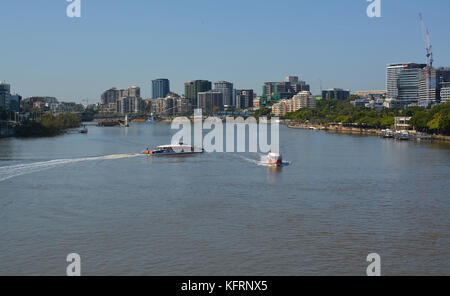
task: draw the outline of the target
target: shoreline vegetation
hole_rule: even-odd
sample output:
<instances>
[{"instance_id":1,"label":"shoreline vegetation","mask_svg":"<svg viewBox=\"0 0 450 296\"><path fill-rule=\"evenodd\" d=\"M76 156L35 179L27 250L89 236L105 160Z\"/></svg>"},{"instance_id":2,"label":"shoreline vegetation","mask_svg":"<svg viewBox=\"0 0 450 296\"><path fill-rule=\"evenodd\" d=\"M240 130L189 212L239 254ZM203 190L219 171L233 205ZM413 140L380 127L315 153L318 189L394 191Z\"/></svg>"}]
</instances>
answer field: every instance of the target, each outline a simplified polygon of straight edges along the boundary
<instances>
[{"instance_id":1,"label":"shoreline vegetation","mask_svg":"<svg viewBox=\"0 0 450 296\"><path fill-rule=\"evenodd\" d=\"M74 128L79 128L81 125L81 119L77 116L71 113L65 113L56 116L49 114L42 115L40 119L34 121L32 120L27 120L23 122L19 125L15 127L14 132L14 136L21 138L46 137L51 137L63 134L69 129Z\"/></svg>"},{"instance_id":2,"label":"shoreline vegetation","mask_svg":"<svg viewBox=\"0 0 450 296\"><path fill-rule=\"evenodd\" d=\"M404 109L386 109L378 111L373 109L357 107L353 106L349 101L327 100L322 100L317 102L317 107L313 109L301 109L295 112L288 113L280 119L291 128L325 130L330 132L356 134L380 135L382 129L394 129L395 117L411 117L409 123L414 130L412 133L419 135L430 135L432 140L450 141L450 102L445 103L426 109L418 107L411 107Z\"/></svg>"}]
</instances>

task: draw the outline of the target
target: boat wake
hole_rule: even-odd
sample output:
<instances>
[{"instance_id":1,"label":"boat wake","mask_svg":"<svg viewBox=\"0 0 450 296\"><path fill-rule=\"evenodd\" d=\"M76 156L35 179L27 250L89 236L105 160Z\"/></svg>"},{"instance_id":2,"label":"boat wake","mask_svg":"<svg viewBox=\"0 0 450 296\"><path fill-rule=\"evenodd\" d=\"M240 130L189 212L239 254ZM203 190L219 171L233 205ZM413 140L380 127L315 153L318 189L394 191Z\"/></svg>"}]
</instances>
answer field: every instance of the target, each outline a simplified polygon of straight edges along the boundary
<instances>
[{"instance_id":1,"label":"boat wake","mask_svg":"<svg viewBox=\"0 0 450 296\"><path fill-rule=\"evenodd\" d=\"M2 182L12 178L41 171L50 169L64 165L69 164L82 162L102 160L111 160L128 158L140 156L140 154L117 154L113 155L110 155L94 157L90 157L71 159L64 159L54 160L24 164L10 166L6 166L0 167L0 182Z\"/></svg>"}]
</instances>

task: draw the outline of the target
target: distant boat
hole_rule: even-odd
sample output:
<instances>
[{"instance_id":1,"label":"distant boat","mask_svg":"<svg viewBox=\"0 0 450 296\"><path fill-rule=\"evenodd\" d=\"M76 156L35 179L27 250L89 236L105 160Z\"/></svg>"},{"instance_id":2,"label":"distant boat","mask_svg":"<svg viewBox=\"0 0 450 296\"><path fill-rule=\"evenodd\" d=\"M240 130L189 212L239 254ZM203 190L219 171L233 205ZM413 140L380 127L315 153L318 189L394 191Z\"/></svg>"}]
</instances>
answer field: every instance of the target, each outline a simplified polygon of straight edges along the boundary
<instances>
[{"instance_id":1,"label":"distant boat","mask_svg":"<svg viewBox=\"0 0 450 296\"><path fill-rule=\"evenodd\" d=\"M383 138L394 138L394 132L392 130L388 129L380 131L382 132L381 134Z\"/></svg>"},{"instance_id":2,"label":"distant boat","mask_svg":"<svg viewBox=\"0 0 450 296\"><path fill-rule=\"evenodd\" d=\"M405 130L401 130L403 131L396 132L394 136L396 139L401 140L409 140L413 137L409 134L409 132Z\"/></svg>"},{"instance_id":3,"label":"distant boat","mask_svg":"<svg viewBox=\"0 0 450 296\"><path fill-rule=\"evenodd\" d=\"M84 126L83 129L82 129L78 132L82 134L87 134L88 132L88 128L87 130L86 126Z\"/></svg>"}]
</instances>

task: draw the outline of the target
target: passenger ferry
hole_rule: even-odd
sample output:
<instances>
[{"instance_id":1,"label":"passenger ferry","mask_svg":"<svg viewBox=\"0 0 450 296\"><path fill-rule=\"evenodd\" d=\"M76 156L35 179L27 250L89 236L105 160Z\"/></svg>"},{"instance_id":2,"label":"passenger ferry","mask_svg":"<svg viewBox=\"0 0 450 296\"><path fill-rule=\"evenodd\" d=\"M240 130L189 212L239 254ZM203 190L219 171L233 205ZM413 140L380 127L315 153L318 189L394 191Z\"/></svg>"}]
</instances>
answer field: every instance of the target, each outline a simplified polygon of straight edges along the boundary
<instances>
[{"instance_id":1,"label":"passenger ferry","mask_svg":"<svg viewBox=\"0 0 450 296\"><path fill-rule=\"evenodd\" d=\"M147 149L142 152L142 154L148 155L161 156L182 155L188 155L202 153L204 152L204 149L189 145L186 145L182 143L177 144L167 145L157 146L155 149L151 150L147 148Z\"/></svg>"}]
</instances>

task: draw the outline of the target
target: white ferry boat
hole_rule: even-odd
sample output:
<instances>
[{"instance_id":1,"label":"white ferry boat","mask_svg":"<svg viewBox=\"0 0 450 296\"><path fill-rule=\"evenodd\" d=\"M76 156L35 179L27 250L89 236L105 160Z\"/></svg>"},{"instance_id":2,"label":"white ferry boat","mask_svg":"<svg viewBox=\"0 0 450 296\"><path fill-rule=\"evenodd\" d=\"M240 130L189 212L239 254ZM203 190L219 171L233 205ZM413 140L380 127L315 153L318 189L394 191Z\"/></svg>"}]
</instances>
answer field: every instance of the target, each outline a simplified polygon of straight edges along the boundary
<instances>
[{"instance_id":1,"label":"white ferry boat","mask_svg":"<svg viewBox=\"0 0 450 296\"><path fill-rule=\"evenodd\" d=\"M147 149L142 152L142 154L149 155L162 156L181 155L185 155L203 153L204 149L189 145L186 145L182 143L177 144L167 145L157 146L155 149L151 150L147 148Z\"/></svg>"}]
</instances>

